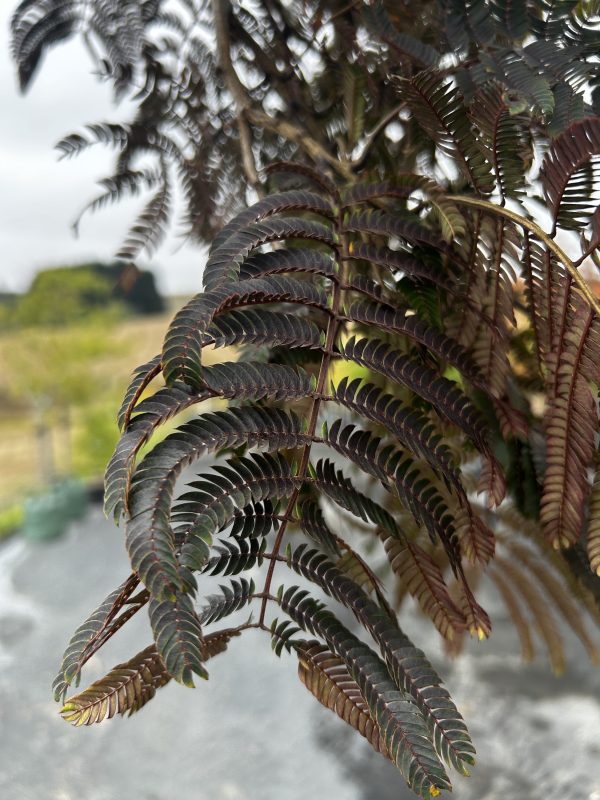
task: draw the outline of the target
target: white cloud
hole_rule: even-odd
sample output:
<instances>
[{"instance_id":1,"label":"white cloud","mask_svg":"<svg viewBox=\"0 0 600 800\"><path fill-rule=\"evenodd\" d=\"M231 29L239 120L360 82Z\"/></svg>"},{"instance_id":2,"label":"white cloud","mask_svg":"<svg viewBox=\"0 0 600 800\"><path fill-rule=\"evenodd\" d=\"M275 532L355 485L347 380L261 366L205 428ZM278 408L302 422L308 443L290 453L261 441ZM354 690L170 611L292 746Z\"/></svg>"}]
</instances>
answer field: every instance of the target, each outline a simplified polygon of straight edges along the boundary
<instances>
[{"instance_id":1,"label":"white cloud","mask_svg":"<svg viewBox=\"0 0 600 800\"><path fill-rule=\"evenodd\" d=\"M113 103L109 85L100 83L92 73L91 62L79 40L59 45L49 53L26 96L18 93L15 69L10 57L8 23L17 0L3 0L0 4L0 106L3 110L0 127L0 290L24 290L37 270L50 265L110 259L118 247L142 200L123 203L82 219L79 238L74 237L71 224L81 208L97 191L96 181L110 173L113 152L99 145L74 160L59 161L54 145L63 136L92 121L124 119L127 109ZM176 236L172 236L159 250L150 267L156 274L161 290L167 293L191 293L199 289L204 255L199 247L181 246Z\"/></svg>"}]
</instances>

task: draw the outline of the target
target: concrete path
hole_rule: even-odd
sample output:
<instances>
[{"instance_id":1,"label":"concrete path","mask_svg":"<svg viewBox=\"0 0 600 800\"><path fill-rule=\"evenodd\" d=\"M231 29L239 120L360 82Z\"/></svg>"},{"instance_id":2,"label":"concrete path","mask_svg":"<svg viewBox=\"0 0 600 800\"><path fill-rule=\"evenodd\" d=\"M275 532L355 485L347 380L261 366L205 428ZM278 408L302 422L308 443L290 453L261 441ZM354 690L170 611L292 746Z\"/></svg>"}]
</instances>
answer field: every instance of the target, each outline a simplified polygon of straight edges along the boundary
<instances>
[{"instance_id":1,"label":"concrete path","mask_svg":"<svg viewBox=\"0 0 600 800\"><path fill-rule=\"evenodd\" d=\"M121 534L95 508L83 523L75 524L61 541L37 546L15 539L0 548L0 799L5 800L306 800L404 800L412 797L395 771L329 712L315 702L297 679L295 660L285 655L279 663L263 634L250 632L210 665L210 681L191 691L174 684L163 688L141 714L82 729L74 729L60 719L49 688L65 645L76 626L128 572ZM466 655L455 664L441 657L435 632L427 622L409 612L404 627L435 661L468 722L478 750L478 763L470 779L454 778L455 800L600 800L600 670L589 665L576 641L569 639L570 673L566 679L554 679L542 659L525 669L519 662L515 635L490 596L488 604L496 626L491 642L470 647ZM118 636L90 662L83 679L90 682L151 641L144 613Z\"/></svg>"}]
</instances>

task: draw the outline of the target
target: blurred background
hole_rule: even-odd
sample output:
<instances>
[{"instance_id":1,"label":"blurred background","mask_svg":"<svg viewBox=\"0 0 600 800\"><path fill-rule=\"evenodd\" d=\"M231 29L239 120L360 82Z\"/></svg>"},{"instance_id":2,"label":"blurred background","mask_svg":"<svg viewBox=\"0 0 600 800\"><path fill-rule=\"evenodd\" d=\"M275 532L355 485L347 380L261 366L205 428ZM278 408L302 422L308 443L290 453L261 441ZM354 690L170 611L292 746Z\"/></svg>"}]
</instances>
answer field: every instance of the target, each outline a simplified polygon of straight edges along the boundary
<instances>
[{"instance_id":1,"label":"blurred background","mask_svg":"<svg viewBox=\"0 0 600 800\"><path fill-rule=\"evenodd\" d=\"M100 506L102 472L118 436L114 417L132 369L158 353L169 318L199 284L203 254L172 235L156 260L137 269L110 260L132 217L132 201L83 219L77 239L71 226L111 159L110 152L93 149L75 162L59 162L51 144L84 122L126 111L112 106L108 87L94 80L87 57L77 40L56 50L25 99L18 95L9 54L7 21L14 2L1 2L0 93L4 112L0 124L0 574L0 797L10 800L170 800L175 797L205 800L299 800L306 797L366 800L412 797L394 770L329 712L317 705L297 679L294 659L284 656L282 666L266 647L255 647L250 633L211 668L211 681L192 692L169 684L139 716L76 731L61 720L49 689L71 631L128 572L121 532L103 518ZM407 603L402 624L433 657L469 724L480 760L470 780L455 778L457 800L523 800L542 797L554 800L600 800L600 676L564 629L567 651L576 653L566 676L556 678L542 658L527 667L520 663L516 636L491 588L484 586L482 600L495 625L491 641L471 644L456 662L443 655L434 628ZM140 618L122 643L118 638L91 661L85 677L93 679L148 642L149 632ZM596 781L581 783L580 774L597 774Z\"/></svg>"}]
</instances>

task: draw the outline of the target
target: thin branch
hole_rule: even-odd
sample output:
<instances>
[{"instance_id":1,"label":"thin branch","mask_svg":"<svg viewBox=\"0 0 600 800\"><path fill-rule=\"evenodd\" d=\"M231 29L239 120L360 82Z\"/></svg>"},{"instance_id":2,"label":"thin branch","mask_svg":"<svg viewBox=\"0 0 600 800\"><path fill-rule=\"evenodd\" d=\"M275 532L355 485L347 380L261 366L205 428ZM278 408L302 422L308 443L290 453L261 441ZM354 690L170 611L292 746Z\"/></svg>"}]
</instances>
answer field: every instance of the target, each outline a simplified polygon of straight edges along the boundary
<instances>
[{"instance_id":1,"label":"thin branch","mask_svg":"<svg viewBox=\"0 0 600 800\"><path fill-rule=\"evenodd\" d=\"M565 267L581 292L587 300L594 312L600 317L600 305L587 284L578 271L576 265L543 229L532 221L513 211L490 202L478 198L454 195L449 195L444 198L459 204L478 208L509 219L535 234Z\"/></svg>"},{"instance_id":2,"label":"thin branch","mask_svg":"<svg viewBox=\"0 0 600 800\"><path fill-rule=\"evenodd\" d=\"M359 156L351 162L351 169L356 170L362 167L368 155L370 150L375 143L378 137L400 112L406 103L403 102L389 111L367 135Z\"/></svg>"},{"instance_id":3,"label":"thin branch","mask_svg":"<svg viewBox=\"0 0 600 800\"><path fill-rule=\"evenodd\" d=\"M252 108L247 108L246 113L249 120L258 126L272 131L282 137L299 145L316 163L323 162L328 164L345 179L349 179L353 176L350 164L341 161L316 140L311 137L302 129L288 121L272 117L260 110Z\"/></svg>"},{"instance_id":4,"label":"thin branch","mask_svg":"<svg viewBox=\"0 0 600 800\"><path fill-rule=\"evenodd\" d=\"M228 88L232 95L238 112L238 127L242 119L240 130L240 141L245 170L249 180L255 188L258 184L258 177L252 153L250 132L243 129L243 122L246 120L259 127L270 130L284 138L299 145L316 163L322 161L330 165L345 178L350 178L352 174L350 167L341 162L322 145L305 131L291 122L273 117L261 110L252 107L252 101L237 74L231 57L228 21L229 2L225 0L212 0L216 38L219 61L227 83Z\"/></svg>"},{"instance_id":5,"label":"thin branch","mask_svg":"<svg viewBox=\"0 0 600 800\"><path fill-rule=\"evenodd\" d=\"M243 168L250 184L260 197L262 193L257 169L252 148L252 139L246 116L246 110L249 106L250 99L236 72L231 56L228 17L230 6L228 0L212 0L217 49L219 63L224 74L227 86L234 99L238 127Z\"/></svg>"}]
</instances>

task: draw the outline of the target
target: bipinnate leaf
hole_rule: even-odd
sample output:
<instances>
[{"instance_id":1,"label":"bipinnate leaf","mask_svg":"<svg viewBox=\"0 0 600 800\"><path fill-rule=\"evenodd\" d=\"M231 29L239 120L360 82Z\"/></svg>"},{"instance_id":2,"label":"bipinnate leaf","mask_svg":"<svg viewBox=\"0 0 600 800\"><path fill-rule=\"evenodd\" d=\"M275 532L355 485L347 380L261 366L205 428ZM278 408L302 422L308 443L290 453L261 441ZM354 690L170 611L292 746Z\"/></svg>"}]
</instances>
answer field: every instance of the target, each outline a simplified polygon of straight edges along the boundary
<instances>
[{"instance_id":1,"label":"bipinnate leaf","mask_svg":"<svg viewBox=\"0 0 600 800\"><path fill-rule=\"evenodd\" d=\"M203 608L200 613L200 621L204 624L208 624L216 622L246 606L250 601L255 590L255 585L253 579L240 578L242 579L231 581L230 586L224 585L220 585L221 593L213 595L207 598L208 602Z\"/></svg>"},{"instance_id":2,"label":"bipinnate leaf","mask_svg":"<svg viewBox=\"0 0 600 800\"><path fill-rule=\"evenodd\" d=\"M565 621L595 661L599 650L583 619L584 606L599 620L600 496L599 456L600 308L588 271L600 266L600 93L598 0L433 0L426 2L233 2L222 0L21 0L11 20L12 47L21 87L26 90L45 56L57 42L81 35L100 76L127 105L121 120L93 122L59 141L60 157L71 158L98 144L113 151L114 166L85 210L98 211L121 199L140 197L139 209L119 252L128 261L157 248L178 215L186 242L207 247L201 290L174 315L159 354L135 370L117 415L121 434L105 475L105 510L123 524L131 574L73 634L53 686L58 700L78 680L84 664L143 607L148 613L155 643L68 701L61 714L78 726L138 710L170 679L193 686L194 676L207 677L205 662L249 628L268 639L276 655L298 655L300 678L318 701L335 712L399 769L414 792L427 799L451 788L444 761L466 775L475 753L464 721L425 654L406 636L389 601L411 594L454 653L467 633L487 638L492 623L471 589L487 568L518 632L525 658L533 657L533 627L538 628L556 672L564 670L565 648L555 617ZM132 306L143 303L144 275L131 263L118 279L117 295ZM305 587L273 588L290 571L357 621L352 632ZM94 307L108 296L98 283L83 300ZM387 556L386 581L377 573L374 547ZM238 628L210 631L232 614L243 619ZM91 388L92 363L80 365L80 386ZM543 198L550 222L532 206Z\"/></svg>"}]
</instances>

